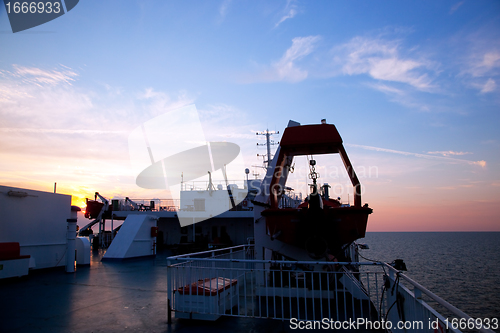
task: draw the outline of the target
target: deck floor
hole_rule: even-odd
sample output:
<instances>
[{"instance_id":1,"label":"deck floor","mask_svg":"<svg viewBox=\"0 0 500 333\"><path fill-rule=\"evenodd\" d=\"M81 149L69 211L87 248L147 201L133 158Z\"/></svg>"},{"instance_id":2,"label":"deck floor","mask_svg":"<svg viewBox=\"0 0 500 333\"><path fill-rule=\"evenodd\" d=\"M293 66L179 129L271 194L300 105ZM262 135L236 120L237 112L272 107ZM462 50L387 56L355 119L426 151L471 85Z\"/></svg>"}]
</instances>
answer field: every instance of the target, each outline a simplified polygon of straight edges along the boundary
<instances>
[{"instance_id":1,"label":"deck floor","mask_svg":"<svg viewBox=\"0 0 500 333\"><path fill-rule=\"evenodd\" d=\"M172 324L167 324L167 307L166 294L167 288L166 257L171 254L167 252L159 253L156 258L114 262L101 262L102 253L93 252L91 267L77 267L76 273L65 273L63 268L35 271L31 271L27 277L12 279L0 280L0 333L13 332L129 332L246 332L292 332L288 321L265 319L223 317L214 322L194 321L172 318Z\"/></svg>"}]
</instances>

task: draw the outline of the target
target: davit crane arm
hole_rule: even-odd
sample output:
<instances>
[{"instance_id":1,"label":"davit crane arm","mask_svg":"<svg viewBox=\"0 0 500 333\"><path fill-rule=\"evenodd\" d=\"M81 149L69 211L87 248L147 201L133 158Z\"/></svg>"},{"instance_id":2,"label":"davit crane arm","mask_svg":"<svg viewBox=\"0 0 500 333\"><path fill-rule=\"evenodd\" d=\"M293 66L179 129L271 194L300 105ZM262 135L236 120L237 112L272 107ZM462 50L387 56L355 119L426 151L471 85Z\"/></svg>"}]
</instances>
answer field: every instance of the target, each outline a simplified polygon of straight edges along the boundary
<instances>
[{"instance_id":1,"label":"davit crane arm","mask_svg":"<svg viewBox=\"0 0 500 333\"><path fill-rule=\"evenodd\" d=\"M288 172L283 171L290 167L294 156L339 153L354 189L354 207L361 207L361 190L360 183L344 148L342 139L335 126L336 125L323 123L322 124L287 127L284 132L281 141L276 165L270 185L270 204L271 208L278 208L279 200L283 192L281 184L283 184L283 178L287 178Z\"/></svg>"}]
</instances>

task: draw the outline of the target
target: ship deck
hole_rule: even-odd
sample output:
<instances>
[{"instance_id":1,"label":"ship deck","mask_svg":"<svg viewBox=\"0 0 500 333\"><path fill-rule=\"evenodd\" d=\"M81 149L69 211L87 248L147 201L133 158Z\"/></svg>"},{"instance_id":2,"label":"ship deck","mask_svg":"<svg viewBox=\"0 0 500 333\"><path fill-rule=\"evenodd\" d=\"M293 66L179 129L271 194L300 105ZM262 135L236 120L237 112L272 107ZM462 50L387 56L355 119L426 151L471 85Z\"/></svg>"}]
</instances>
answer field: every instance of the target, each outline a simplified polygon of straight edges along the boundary
<instances>
[{"instance_id":1,"label":"ship deck","mask_svg":"<svg viewBox=\"0 0 500 333\"><path fill-rule=\"evenodd\" d=\"M214 322L201 321L172 318L172 324L167 323L167 264L166 257L171 254L167 251L159 253L155 258L133 260L118 262L101 262L102 252L93 252L90 266L77 267L76 273L66 273L63 267L29 272L28 276L0 281L0 322L1 332L141 332L275 332L292 331L288 321L249 318L223 317Z\"/></svg>"}]
</instances>

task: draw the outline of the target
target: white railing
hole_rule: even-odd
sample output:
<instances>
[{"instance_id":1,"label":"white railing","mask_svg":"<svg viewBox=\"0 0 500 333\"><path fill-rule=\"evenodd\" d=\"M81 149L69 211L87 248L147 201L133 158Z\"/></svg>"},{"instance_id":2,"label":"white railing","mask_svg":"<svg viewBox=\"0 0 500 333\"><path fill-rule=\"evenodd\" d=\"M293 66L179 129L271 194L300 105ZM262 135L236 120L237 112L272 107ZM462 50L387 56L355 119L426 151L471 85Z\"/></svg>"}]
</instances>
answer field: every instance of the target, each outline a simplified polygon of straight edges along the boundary
<instances>
[{"instance_id":1,"label":"white railing","mask_svg":"<svg viewBox=\"0 0 500 333\"><path fill-rule=\"evenodd\" d=\"M489 333L494 332L491 328L498 328L498 318L494 318L492 323L491 318L484 319L480 318L474 319L462 311L427 289L417 282L398 271L391 266L384 263L384 267L388 270L388 275L386 279L390 281L384 289L386 296L386 305L388 309L383 316L392 322L399 321L413 322L424 321L425 328L418 331L437 332L454 332L469 331ZM445 317L427 303L432 302L452 315L454 317ZM405 332L404 328L393 327L392 332ZM426 323L423 319L428 318Z\"/></svg>"},{"instance_id":2,"label":"white railing","mask_svg":"<svg viewBox=\"0 0 500 333\"><path fill-rule=\"evenodd\" d=\"M117 210L120 211L141 210L139 211L178 211L180 207L180 199L129 199L137 205L135 209L132 204L127 202L123 199L119 199L119 206ZM154 202L152 206L151 202Z\"/></svg>"},{"instance_id":3,"label":"white railing","mask_svg":"<svg viewBox=\"0 0 500 333\"><path fill-rule=\"evenodd\" d=\"M214 320L221 316L230 316L318 322L321 328L354 328L363 330L378 329L386 329L393 332L437 332L441 329L445 332L460 332L460 317L469 320L468 316L387 264L369 262L355 263L331 263L309 261L255 260L251 244L229 248L171 257L168 258L168 287L169 321L171 317L171 310L175 311L175 317ZM422 293L447 308L458 318L454 321L443 317L421 298ZM483 328L480 332L494 332Z\"/></svg>"},{"instance_id":4,"label":"white railing","mask_svg":"<svg viewBox=\"0 0 500 333\"><path fill-rule=\"evenodd\" d=\"M210 182L207 180L200 181L185 181L181 182L181 191L188 191L192 190L205 191L209 189ZM246 180L212 180L212 184L217 191L218 189L218 185L222 185L222 190L227 191L227 184L232 185L237 185L239 189L243 189L245 186Z\"/></svg>"},{"instance_id":5,"label":"white railing","mask_svg":"<svg viewBox=\"0 0 500 333\"><path fill-rule=\"evenodd\" d=\"M325 266L325 262L293 261L275 260L269 261L253 259L253 247L247 245L232 248L167 258L169 262L168 277L168 292L171 309L176 310L176 316L185 317L182 313L189 314L189 318L214 319L222 315L246 317L310 320L319 320L327 317L338 321L352 318L366 318L377 321L377 312L370 301L369 292L382 286L382 274L370 272L351 274L341 270L336 272L334 266ZM230 283L236 280L235 284L210 296L197 286L202 285L212 290L217 279L226 279ZM366 290L359 288L360 284L357 278L363 275ZM297 267L304 269L300 272L291 269ZM374 293L375 301L378 294Z\"/></svg>"}]
</instances>

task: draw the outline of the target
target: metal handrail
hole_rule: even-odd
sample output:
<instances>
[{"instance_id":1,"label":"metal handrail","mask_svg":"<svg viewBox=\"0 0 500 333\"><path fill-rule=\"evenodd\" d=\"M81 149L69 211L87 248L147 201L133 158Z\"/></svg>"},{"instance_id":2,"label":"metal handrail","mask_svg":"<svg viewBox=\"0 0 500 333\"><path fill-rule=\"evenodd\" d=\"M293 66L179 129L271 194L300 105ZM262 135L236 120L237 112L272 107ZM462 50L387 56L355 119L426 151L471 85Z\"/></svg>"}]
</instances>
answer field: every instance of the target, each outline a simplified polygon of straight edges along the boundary
<instances>
[{"instance_id":1,"label":"metal handrail","mask_svg":"<svg viewBox=\"0 0 500 333\"><path fill-rule=\"evenodd\" d=\"M395 275L413 287L413 297L420 302L424 306L432 308L421 299L422 292L424 294L459 318L467 320L473 320L475 319L449 303L403 273L387 263L379 262L343 262L321 261L311 261L269 260L245 259L216 258L220 255L237 255L245 250L254 248L252 244L246 244L220 249L168 257L168 267L174 268L191 263L211 263L217 265L216 263L246 263L274 265L282 264L287 265L306 265L311 267L322 265L340 265L363 266L365 267L372 266L380 267L384 270L383 274L388 275L394 281ZM231 269L235 271L242 271L249 270L246 268L228 267L226 268L221 267L220 269ZM491 333L495 331L481 327L475 330L486 333ZM439 313L435 312L441 321L447 320L442 317ZM169 295L173 291L170 284L168 288ZM461 332L457 329L451 329L455 332ZM201 256L206 255L206 257L194 257L192 256ZM255 267L251 269L255 272ZM476 326L476 321L473 325Z\"/></svg>"},{"instance_id":2,"label":"metal handrail","mask_svg":"<svg viewBox=\"0 0 500 333\"><path fill-rule=\"evenodd\" d=\"M243 249L251 247L254 245L250 245L246 244L244 245L240 245L213 250L209 250L200 252L184 254L175 256L168 257L167 260L176 260L184 258L195 259L191 257L189 256L196 255L213 254L217 252L221 252L229 250L234 252L234 249ZM204 258L195 258L198 259L214 259L211 257L206 257Z\"/></svg>"},{"instance_id":3,"label":"metal handrail","mask_svg":"<svg viewBox=\"0 0 500 333\"><path fill-rule=\"evenodd\" d=\"M238 263L247 262L252 263L275 264L285 264L292 265L296 264L301 265L349 265L356 266L360 265L367 266L380 266L380 263L366 262L348 262L314 261L300 261L278 260L267 260L245 259L219 259L211 257L200 258L186 257L185 258L169 257L168 260L172 260L177 261L177 260L190 261L188 262L194 261L227 262L233 262Z\"/></svg>"},{"instance_id":4,"label":"metal handrail","mask_svg":"<svg viewBox=\"0 0 500 333\"><path fill-rule=\"evenodd\" d=\"M392 266L386 263L383 263L384 266L393 272L399 275L400 278L402 278L409 283L415 288L417 292L414 296L417 298L417 293L422 292L442 306L456 315L461 318L468 320L473 318L451 304L440 297L433 293L423 286L417 282L407 276L403 274ZM478 331L486 333L495 333L493 330L482 328Z\"/></svg>"}]
</instances>

